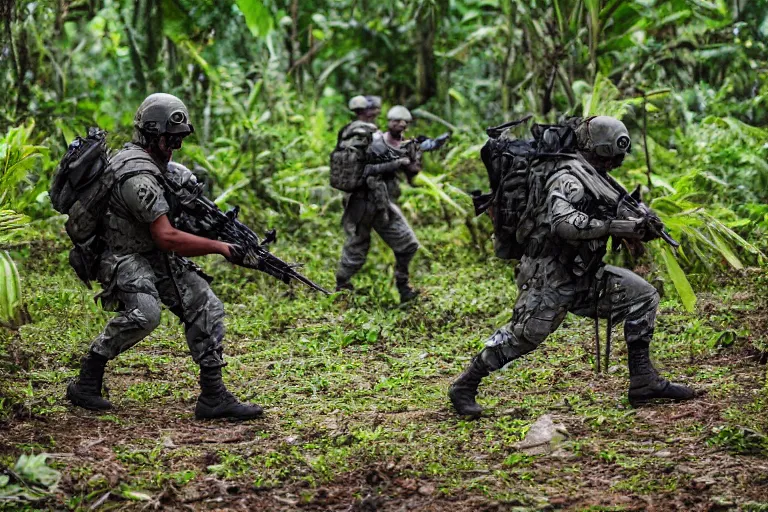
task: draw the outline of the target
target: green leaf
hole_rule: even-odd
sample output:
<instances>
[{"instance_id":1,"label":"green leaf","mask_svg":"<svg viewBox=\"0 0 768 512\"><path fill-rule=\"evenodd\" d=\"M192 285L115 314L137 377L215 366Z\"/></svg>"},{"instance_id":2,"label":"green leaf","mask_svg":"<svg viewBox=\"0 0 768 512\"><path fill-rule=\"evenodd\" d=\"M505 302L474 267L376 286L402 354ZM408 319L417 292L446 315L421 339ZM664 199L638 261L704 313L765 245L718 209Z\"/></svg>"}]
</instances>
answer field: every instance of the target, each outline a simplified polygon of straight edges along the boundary
<instances>
[{"instance_id":1,"label":"green leaf","mask_svg":"<svg viewBox=\"0 0 768 512\"><path fill-rule=\"evenodd\" d=\"M274 21L268 8L260 0L237 0L236 5L243 14L245 18L246 24L254 37L262 38L270 33L274 26Z\"/></svg>"},{"instance_id":2,"label":"green leaf","mask_svg":"<svg viewBox=\"0 0 768 512\"><path fill-rule=\"evenodd\" d=\"M665 247L662 254L668 273L681 300L685 309L689 312L694 312L696 301L696 296L684 272L680 266L675 256L669 247Z\"/></svg>"},{"instance_id":3,"label":"green leaf","mask_svg":"<svg viewBox=\"0 0 768 512\"><path fill-rule=\"evenodd\" d=\"M195 22L188 14L181 9L176 1L170 0L161 0L162 20L163 34L173 41L178 44L179 42L188 38L191 32L190 27Z\"/></svg>"},{"instance_id":4,"label":"green leaf","mask_svg":"<svg viewBox=\"0 0 768 512\"><path fill-rule=\"evenodd\" d=\"M743 265L739 258L732 251L721 237L716 234L712 233L712 240L717 247L720 253L733 268L738 269L743 269Z\"/></svg>"},{"instance_id":5,"label":"green leaf","mask_svg":"<svg viewBox=\"0 0 768 512\"><path fill-rule=\"evenodd\" d=\"M152 501L152 496L142 491L137 491L128 489L122 491L122 496L127 499L138 501Z\"/></svg>"}]
</instances>

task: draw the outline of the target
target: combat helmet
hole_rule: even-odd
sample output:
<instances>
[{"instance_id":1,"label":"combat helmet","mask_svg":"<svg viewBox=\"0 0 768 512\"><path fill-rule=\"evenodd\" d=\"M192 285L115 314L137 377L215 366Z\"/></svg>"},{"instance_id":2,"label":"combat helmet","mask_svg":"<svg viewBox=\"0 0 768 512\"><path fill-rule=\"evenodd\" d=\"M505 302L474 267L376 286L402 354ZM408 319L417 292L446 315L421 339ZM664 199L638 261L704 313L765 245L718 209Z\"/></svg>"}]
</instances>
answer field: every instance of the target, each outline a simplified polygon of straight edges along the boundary
<instances>
[{"instance_id":1,"label":"combat helmet","mask_svg":"<svg viewBox=\"0 0 768 512\"><path fill-rule=\"evenodd\" d=\"M589 152L604 158L611 158L622 157L631 152L631 140L626 126L620 120L607 116L595 116L587 119L575 129L579 147L582 151Z\"/></svg>"},{"instance_id":2,"label":"combat helmet","mask_svg":"<svg viewBox=\"0 0 768 512\"><path fill-rule=\"evenodd\" d=\"M365 98L367 102L367 109L381 109L382 104L382 100L380 96L370 95L366 95Z\"/></svg>"},{"instance_id":3,"label":"combat helmet","mask_svg":"<svg viewBox=\"0 0 768 512\"><path fill-rule=\"evenodd\" d=\"M355 112L361 110L368 109L368 101L365 96L359 95L350 99L348 105L349 110Z\"/></svg>"},{"instance_id":4,"label":"combat helmet","mask_svg":"<svg viewBox=\"0 0 768 512\"><path fill-rule=\"evenodd\" d=\"M186 135L193 133L194 129L189 120L189 113L187 108L181 100L175 96L163 93L154 93L147 97L138 108L134 118L134 128L143 135L154 135L158 136L163 134Z\"/></svg>"},{"instance_id":5,"label":"combat helmet","mask_svg":"<svg viewBox=\"0 0 768 512\"><path fill-rule=\"evenodd\" d=\"M387 120L402 120L406 121L410 123L413 119L411 114L409 110L405 107L401 105L395 105L388 111L387 116Z\"/></svg>"}]
</instances>

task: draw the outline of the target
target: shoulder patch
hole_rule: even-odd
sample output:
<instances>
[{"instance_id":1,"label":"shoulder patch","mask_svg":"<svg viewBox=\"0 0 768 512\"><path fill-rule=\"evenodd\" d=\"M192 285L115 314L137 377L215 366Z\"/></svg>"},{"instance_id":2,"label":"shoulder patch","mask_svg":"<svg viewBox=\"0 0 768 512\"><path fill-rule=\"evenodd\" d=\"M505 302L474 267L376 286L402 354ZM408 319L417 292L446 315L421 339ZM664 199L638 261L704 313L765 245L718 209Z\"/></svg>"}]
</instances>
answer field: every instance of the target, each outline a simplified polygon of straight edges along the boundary
<instances>
[{"instance_id":1,"label":"shoulder patch","mask_svg":"<svg viewBox=\"0 0 768 512\"><path fill-rule=\"evenodd\" d=\"M584 186L577 178L569 174L564 174L555 181L554 186L566 200L572 203L576 203L582 199L584 195Z\"/></svg>"},{"instance_id":2,"label":"shoulder patch","mask_svg":"<svg viewBox=\"0 0 768 512\"><path fill-rule=\"evenodd\" d=\"M150 223L169 211L169 207L164 194L164 190L153 176L146 174L139 174L129 178L120 186L119 195L127 210L134 216L141 221Z\"/></svg>"}]
</instances>

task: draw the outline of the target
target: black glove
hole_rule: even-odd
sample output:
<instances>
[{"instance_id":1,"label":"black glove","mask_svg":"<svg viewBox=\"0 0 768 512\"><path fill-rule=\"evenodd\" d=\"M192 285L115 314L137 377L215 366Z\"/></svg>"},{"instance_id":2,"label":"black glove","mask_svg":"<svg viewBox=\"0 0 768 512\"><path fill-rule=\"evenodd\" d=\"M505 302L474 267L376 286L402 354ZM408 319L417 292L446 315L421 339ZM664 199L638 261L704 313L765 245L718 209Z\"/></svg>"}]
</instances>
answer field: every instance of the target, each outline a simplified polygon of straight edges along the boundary
<instances>
[{"instance_id":1,"label":"black glove","mask_svg":"<svg viewBox=\"0 0 768 512\"><path fill-rule=\"evenodd\" d=\"M230 255L226 259L231 263L237 265L243 265L246 255L246 251L242 246L235 244L229 244L230 251Z\"/></svg>"}]
</instances>

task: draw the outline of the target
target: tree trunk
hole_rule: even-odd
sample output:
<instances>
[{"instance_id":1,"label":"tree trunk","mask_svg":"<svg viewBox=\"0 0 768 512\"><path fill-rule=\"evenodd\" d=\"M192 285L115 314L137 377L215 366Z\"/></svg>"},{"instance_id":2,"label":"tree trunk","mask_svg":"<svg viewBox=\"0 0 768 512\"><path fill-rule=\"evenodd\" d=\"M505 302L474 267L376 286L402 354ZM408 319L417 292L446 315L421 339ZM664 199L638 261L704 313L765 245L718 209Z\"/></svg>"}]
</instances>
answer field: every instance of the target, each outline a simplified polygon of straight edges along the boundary
<instances>
[{"instance_id":1,"label":"tree trunk","mask_svg":"<svg viewBox=\"0 0 768 512\"><path fill-rule=\"evenodd\" d=\"M419 27L417 39L418 48L417 61L417 77L418 101L422 105L432 98L436 96L438 87L436 59L434 52L435 37L438 27L438 22L444 9L444 2L440 2L432 8L422 7L419 13L418 20Z\"/></svg>"}]
</instances>

